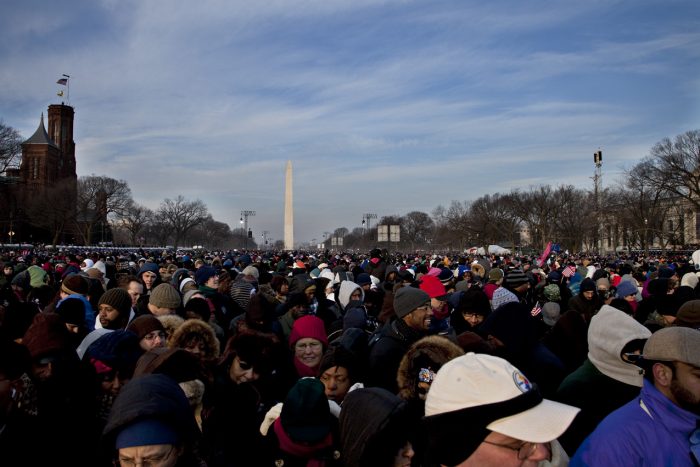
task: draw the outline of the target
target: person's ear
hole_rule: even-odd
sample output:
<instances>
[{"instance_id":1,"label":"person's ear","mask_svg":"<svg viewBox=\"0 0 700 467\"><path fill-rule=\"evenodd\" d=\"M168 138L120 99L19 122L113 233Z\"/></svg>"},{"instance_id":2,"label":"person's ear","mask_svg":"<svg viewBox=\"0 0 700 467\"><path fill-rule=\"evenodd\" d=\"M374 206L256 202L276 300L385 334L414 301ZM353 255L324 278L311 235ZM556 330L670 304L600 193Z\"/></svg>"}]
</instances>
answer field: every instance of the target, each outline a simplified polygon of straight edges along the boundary
<instances>
[{"instance_id":1,"label":"person's ear","mask_svg":"<svg viewBox=\"0 0 700 467\"><path fill-rule=\"evenodd\" d=\"M664 364L659 363L655 363L652 368L654 379L656 383L665 388L670 387L673 376L673 372L672 368Z\"/></svg>"}]
</instances>

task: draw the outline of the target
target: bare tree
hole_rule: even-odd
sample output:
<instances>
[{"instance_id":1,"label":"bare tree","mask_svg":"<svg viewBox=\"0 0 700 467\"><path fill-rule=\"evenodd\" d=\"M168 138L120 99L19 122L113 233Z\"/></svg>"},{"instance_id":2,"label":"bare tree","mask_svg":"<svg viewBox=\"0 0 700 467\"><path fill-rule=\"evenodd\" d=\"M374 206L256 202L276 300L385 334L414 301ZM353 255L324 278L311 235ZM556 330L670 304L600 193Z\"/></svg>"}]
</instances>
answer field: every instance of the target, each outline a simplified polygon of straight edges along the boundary
<instances>
[{"instance_id":1,"label":"bare tree","mask_svg":"<svg viewBox=\"0 0 700 467\"><path fill-rule=\"evenodd\" d=\"M153 217L153 211L146 207L133 202L123 210L118 216L120 227L127 231L129 236L130 245L140 245L143 243L139 240L144 236L141 235L149 222Z\"/></svg>"},{"instance_id":2,"label":"bare tree","mask_svg":"<svg viewBox=\"0 0 700 467\"><path fill-rule=\"evenodd\" d=\"M85 244L92 244L92 238L96 227L108 228L108 219L110 215L121 215L133 202L130 189L126 181L118 180L105 176L94 175L79 177L77 185L77 219Z\"/></svg>"},{"instance_id":3,"label":"bare tree","mask_svg":"<svg viewBox=\"0 0 700 467\"><path fill-rule=\"evenodd\" d=\"M659 192L667 192L685 199L700 210L700 130L693 130L676 136L672 142L670 138L665 138L655 145L652 149L649 156L642 161L643 171L639 171L634 174L642 178Z\"/></svg>"},{"instance_id":4,"label":"bare tree","mask_svg":"<svg viewBox=\"0 0 700 467\"><path fill-rule=\"evenodd\" d=\"M205 204L199 199L191 201L185 199L182 195L178 195L175 199L170 199L166 198L161 204L158 210L158 215L169 229L173 237L175 248L179 246L181 241L185 239L188 232L194 227L206 220L209 216L208 210Z\"/></svg>"},{"instance_id":5,"label":"bare tree","mask_svg":"<svg viewBox=\"0 0 700 467\"><path fill-rule=\"evenodd\" d=\"M214 220L211 215L200 224L193 228L191 233L187 238L194 243L203 245L209 249L220 249L228 246L232 246L233 240L233 234L228 224Z\"/></svg>"},{"instance_id":6,"label":"bare tree","mask_svg":"<svg viewBox=\"0 0 700 467\"><path fill-rule=\"evenodd\" d=\"M15 129L6 125L0 120L0 174L4 173L9 168L14 168L19 167L22 150L21 146L22 142L22 138L19 132Z\"/></svg>"},{"instance_id":7,"label":"bare tree","mask_svg":"<svg viewBox=\"0 0 700 467\"><path fill-rule=\"evenodd\" d=\"M515 246L515 238L518 232L521 220L517 213L513 199L513 195L504 195L497 193L492 195L485 195L477 199L471 203L469 213L471 229L477 237L477 242L486 245L494 243L511 242Z\"/></svg>"},{"instance_id":8,"label":"bare tree","mask_svg":"<svg viewBox=\"0 0 700 467\"><path fill-rule=\"evenodd\" d=\"M470 240L474 239L476 234L471 221L470 214L471 204L466 201L459 201L453 200L448 208L442 212L442 218L444 223L445 233L451 243L455 243L462 249L467 246ZM442 223L438 221L438 226Z\"/></svg>"},{"instance_id":9,"label":"bare tree","mask_svg":"<svg viewBox=\"0 0 700 467\"><path fill-rule=\"evenodd\" d=\"M403 234L401 239L405 238L410 245L411 249L427 246L432 240L435 226L434 222L427 213L416 211L412 211L402 217L403 221L401 228Z\"/></svg>"},{"instance_id":10,"label":"bare tree","mask_svg":"<svg viewBox=\"0 0 700 467\"><path fill-rule=\"evenodd\" d=\"M583 190L577 189L570 185L562 185L555 190L554 195L556 202L556 208L552 241L555 240L567 248L576 251L581 251L586 236L597 224L594 211L596 205L589 198L591 194Z\"/></svg>"},{"instance_id":11,"label":"bare tree","mask_svg":"<svg viewBox=\"0 0 700 467\"><path fill-rule=\"evenodd\" d=\"M646 159L632 167L626 173L624 189L616 190L616 197L620 202L620 207L623 207L621 219L624 223L626 239L628 244L647 250L656 236L664 249L670 239L670 235L664 235L664 226L672 204L669 196L676 193L646 177L649 172L654 170L652 161Z\"/></svg>"}]
</instances>

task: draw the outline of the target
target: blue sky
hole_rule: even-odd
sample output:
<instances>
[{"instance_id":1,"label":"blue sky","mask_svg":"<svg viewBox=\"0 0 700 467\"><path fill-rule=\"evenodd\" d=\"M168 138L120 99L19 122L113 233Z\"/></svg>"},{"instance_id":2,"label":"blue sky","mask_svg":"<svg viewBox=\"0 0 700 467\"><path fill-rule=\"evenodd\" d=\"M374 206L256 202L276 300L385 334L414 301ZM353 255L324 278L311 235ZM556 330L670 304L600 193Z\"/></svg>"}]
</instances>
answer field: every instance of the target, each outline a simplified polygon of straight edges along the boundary
<instances>
[{"instance_id":1,"label":"blue sky","mask_svg":"<svg viewBox=\"0 0 700 467\"><path fill-rule=\"evenodd\" d=\"M283 238L284 172L287 159L294 164L295 241L320 240L326 230L360 227L363 213L399 216L415 209L429 213L437 206L545 183L592 188L593 152L600 148L604 152L603 182L606 187L620 180L621 170L641 159L658 140L700 127L700 1L547 1L273 0L269 1L205 0L194 2L131 0L25 0L4 6L0 22L0 118L29 138L49 104L58 102L56 80L64 73L71 75L71 103L76 109L75 137L78 175L100 174L128 181L136 201L152 208L177 195L204 200L215 218L237 228L241 209L257 211L249 223L257 237L266 229L274 240Z\"/></svg>"}]
</instances>

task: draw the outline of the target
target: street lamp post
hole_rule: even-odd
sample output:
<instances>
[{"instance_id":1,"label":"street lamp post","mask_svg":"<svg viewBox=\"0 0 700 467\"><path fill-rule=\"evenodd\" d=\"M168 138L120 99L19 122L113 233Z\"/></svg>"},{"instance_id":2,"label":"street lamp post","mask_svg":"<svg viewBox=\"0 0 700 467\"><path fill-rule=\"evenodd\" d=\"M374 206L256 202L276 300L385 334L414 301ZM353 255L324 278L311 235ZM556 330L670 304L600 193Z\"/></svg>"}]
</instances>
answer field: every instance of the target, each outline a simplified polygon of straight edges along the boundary
<instances>
[{"instance_id":1,"label":"street lamp post","mask_svg":"<svg viewBox=\"0 0 700 467\"><path fill-rule=\"evenodd\" d=\"M256 215L256 211L252 210L242 210L241 213L240 223L243 224L244 230L244 249L247 249L247 239L249 234L248 223L248 216L252 217Z\"/></svg>"},{"instance_id":2,"label":"street lamp post","mask_svg":"<svg viewBox=\"0 0 700 467\"><path fill-rule=\"evenodd\" d=\"M370 231L370 219L375 219L377 218L377 214L373 213L366 213L363 215L362 224L363 228L364 228L366 224L366 231Z\"/></svg>"}]
</instances>

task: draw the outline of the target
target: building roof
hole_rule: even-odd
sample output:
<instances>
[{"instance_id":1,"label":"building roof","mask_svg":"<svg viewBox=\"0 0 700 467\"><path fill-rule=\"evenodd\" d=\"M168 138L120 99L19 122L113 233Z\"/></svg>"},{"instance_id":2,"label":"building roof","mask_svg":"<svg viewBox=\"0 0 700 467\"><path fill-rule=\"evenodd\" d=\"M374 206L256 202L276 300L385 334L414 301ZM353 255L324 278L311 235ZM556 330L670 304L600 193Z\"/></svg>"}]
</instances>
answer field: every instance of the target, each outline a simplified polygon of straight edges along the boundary
<instances>
[{"instance_id":1,"label":"building roof","mask_svg":"<svg viewBox=\"0 0 700 467\"><path fill-rule=\"evenodd\" d=\"M58 148L56 144L49 136L45 128L44 124L43 113L42 113L40 122L39 126L33 135L28 139L21 144L44 144L52 146Z\"/></svg>"}]
</instances>

